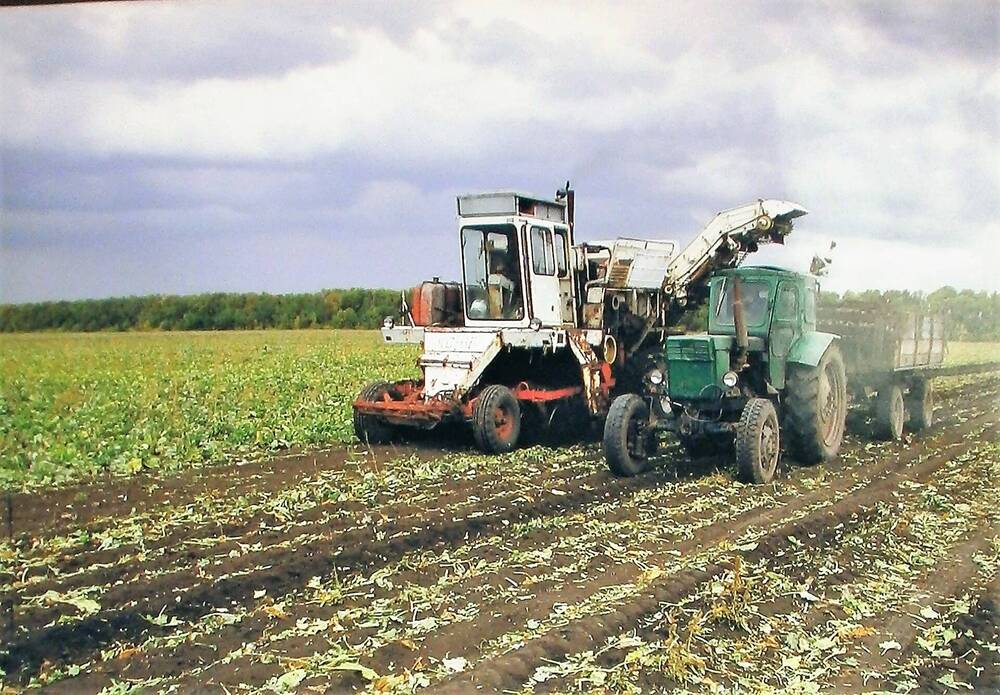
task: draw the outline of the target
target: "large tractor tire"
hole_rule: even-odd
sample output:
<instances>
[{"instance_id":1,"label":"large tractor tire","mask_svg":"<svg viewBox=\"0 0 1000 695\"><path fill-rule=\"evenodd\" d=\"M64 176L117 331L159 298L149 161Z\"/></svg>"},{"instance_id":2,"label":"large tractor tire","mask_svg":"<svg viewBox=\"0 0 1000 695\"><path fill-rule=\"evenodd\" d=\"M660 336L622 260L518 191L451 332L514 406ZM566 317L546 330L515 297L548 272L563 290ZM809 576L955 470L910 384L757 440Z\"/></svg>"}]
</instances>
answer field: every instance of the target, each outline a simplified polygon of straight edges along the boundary
<instances>
[{"instance_id":1,"label":"large tractor tire","mask_svg":"<svg viewBox=\"0 0 1000 695\"><path fill-rule=\"evenodd\" d=\"M479 394L473 409L472 424L473 438L478 448L485 453L504 453L512 451L516 447L521 431L521 415L520 404L510 389L501 385L489 385Z\"/></svg>"},{"instance_id":2,"label":"large tractor tire","mask_svg":"<svg viewBox=\"0 0 1000 695\"><path fill-rule=\"evenodd\" d=\"M930 428L933 424L934 397L933 392L933 382L928 379L922 379L913 384L910 391L907 407L909 414L909 429L914 432L920 432Z\"/></svg>"},{"instance_id":3,"label":"large tractor tire","mask_svg":"<svg viewBox=\"0 0 1000 695\"><path fill-rule=\"evenodd\" d=\"M362 414L355 411L353 415L354 430L357 437L362 443L373 444L383 444L389 442L395 432L393 427L377 416ZM371 382L363 388L359 395L360 400L373 401L379 400L390 389L390 384L383 381Z\"/></svg>"},{"instance_id":4,"label":"large tractor tire","mask_svg":"<svg viewBox=\"0 0 1000 695\"><path fill-rule=\"evenodd\" d=\"M875 411L875 434L880 439L888 441L896 441L902 438L906 412L902 390L898 384L891 384L879 389L876 400Z\"/></svg>"},{"instance_id":5,"label":"large tractor tire","mask_svg":"<svg viewBox=\"0 0 1000 695\"><path fill-rule=\"evenodd\" d=\"M784 406L786 432L791 451L797 460L806 465L832 460L838 453L843 440L848 403L847 392L847 381L843 358L837 345L831 344L815 367L799 365L789 365Z\"/></svg>"},{"instance_id":6,"label":"large tractor tire","mask_svg":"<svg viewBox=\"0 0 1000 695\"><path fill-rule=\"evenodd\" d=\"M735 445L735 455L739 477L746 483L765 484L773 479L780 456L780 434L777 413L770 399L754 398L748 401L744 408L736 430Z\"/></svg>"},{"instance_id":7,"label":"large tractor tire","mask_svg":"<svg viewBox=\"0 0 1000 695\"><path fill-rule=\"evenodd\" d=\"M648 431L649 411L647 403L643 398L634 394L625 394L615 399L609 410L604 429L603 445L605 458L612 473L621 477L632 477L647 470L650 456L656 454L657 444L655 432Z\"/></svg>"}]
</instances>

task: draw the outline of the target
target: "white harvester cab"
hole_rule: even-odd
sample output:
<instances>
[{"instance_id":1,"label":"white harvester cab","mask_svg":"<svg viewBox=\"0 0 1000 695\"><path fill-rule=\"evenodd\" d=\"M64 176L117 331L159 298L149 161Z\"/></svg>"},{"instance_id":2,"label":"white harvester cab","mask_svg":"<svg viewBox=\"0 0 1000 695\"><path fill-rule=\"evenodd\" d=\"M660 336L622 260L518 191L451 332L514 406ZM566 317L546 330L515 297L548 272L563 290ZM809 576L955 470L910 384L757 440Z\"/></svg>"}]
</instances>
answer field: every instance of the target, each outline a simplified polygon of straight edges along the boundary
<instances>
[{"instance_id":1,"label":"white harvester cab","mask_svg":"<svg viewBox=\"0 0 1000 695\"><path fill-rule=\"evenodd\" d=\"M575 301L570 262L574 242L566 200L544 200L513 191L460 196L458 200L465 322L467 327L516 328L540 324L546 327L576 325Z\"/></svg>"}]
</instances>

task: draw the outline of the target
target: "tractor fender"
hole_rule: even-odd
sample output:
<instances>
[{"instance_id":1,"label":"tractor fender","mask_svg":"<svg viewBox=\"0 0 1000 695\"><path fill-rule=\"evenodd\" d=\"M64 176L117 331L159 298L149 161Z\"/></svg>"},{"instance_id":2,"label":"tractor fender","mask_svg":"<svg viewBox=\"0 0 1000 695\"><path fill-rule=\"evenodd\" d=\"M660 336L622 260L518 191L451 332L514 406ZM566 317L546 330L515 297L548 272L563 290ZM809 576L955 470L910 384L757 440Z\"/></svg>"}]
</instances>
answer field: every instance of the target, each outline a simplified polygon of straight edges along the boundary
<instances>
[{"instance_id":1,"label":"tractor fender","mask_svg":"<svg viewBox=\"0 0 1000 695\"><path fill-rule=\"evenodd\" d=\"M817 366L828 348L839 336L829 333L813 331L802 335L792 344L787 357L787 362L812 367Z\"/></svg>"}]
</instances>

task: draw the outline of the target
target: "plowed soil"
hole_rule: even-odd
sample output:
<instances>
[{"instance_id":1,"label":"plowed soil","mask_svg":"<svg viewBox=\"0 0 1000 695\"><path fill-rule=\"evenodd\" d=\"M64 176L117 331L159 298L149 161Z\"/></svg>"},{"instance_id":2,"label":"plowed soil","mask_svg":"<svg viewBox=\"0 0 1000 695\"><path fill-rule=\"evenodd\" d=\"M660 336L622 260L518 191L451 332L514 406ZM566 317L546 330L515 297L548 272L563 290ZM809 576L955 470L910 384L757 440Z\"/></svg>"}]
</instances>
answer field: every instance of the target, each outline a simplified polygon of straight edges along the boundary
<instances>
[{"instance_id":1,"label":"plowed soil","mask_svg":"<svg viewBox=\"0 0 1000 695\"><path fill-rule=\"evenodd\" d=\"M628 480L609 475L596 445L524 449L505 456L481 456L464 447L403 446L342 449L239 466L216 466L177 479L138 478L11 498L0 553L0 665L9 688L36 686L66 692L191 691L407 692L415 691L626 692L667 690L910 691L990 690L1000 687L1000 574L1000 420L1000 374L940 380L937 425L898 444L871 441L859 415L838 460L809 468L786 458L774 484L756 487L737 483L726 458L690 459L670 440L650 473Z\"/></svg>"}]
</instances>

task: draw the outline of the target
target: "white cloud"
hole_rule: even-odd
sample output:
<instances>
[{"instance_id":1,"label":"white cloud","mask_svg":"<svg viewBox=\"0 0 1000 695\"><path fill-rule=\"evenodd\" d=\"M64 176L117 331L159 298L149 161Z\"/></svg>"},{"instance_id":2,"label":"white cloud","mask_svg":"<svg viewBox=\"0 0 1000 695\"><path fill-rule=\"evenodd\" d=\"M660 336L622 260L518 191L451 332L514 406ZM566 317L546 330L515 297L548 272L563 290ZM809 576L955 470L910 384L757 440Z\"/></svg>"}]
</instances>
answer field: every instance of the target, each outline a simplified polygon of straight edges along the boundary
<instances>
[{"instance_id":1,"label":"white cloud","mask_svg":"<svg viewBox=\"0 0 1000 695\"><path fill-rule=\"evenodd\" d=\"M333 222L369 223L358 211L383 202L382 227L403 227L416 209L436 223L451 216L432 212L422 171L435 171L434 190L465 188L469 183L447 178L449 169L478 170L481 181L557 180L568 168L585 170L585 180L601 190L579 192L602 219L612 219L614 207L636 206L632 200L616 200L603 188L639 186L651 230L661 228L658 211L668 206L701 225L709 210L729 207L759 196L790 198L814 211L800 226L804 237L836 238L845 284L927 288L943 283L1000 289L994 274L979 261L998 235L994 218L1000 206L1000 157L996 55L990 60L902 41L852 8L837 5L779 8L748 3L599 4L593 3L449 3L399 19L381 16L366 22L317 4L287 17L268 5L212 4L208 29L200 30L198 5L166 4L51 9L73 29L78 48L58 70L33 70L42 61L59 61L58 49L22 42L0 47L4 97L0 106L0 142L8 147L106 157L151 157L205 160L193 174L183 168L139 178L167 192L221 179L209 171L230 163L307 165L318 158L343 156L378 165L377 179L359 181L357 198L331 200L323 211ZM163 45L225 60L225 51L212 43L229 16L236 22L248 6L263 11L290 43L308 25L318 46L341 46L337 59L300 59L277 71L239 72L199 70L171 54L169 74L151 61L147 80L99 71L73 68L72 58L92 52L125 61L142 53L142 38L162 34ZM72 227L71 214L35 210L31 224ZM16 34L24 11L4 15L4 35ZM921 7L923 26L934 28L935 7ZM231 59L255 50L250 33ZM798 261L811 257L795 243L785 252Z\"/></svg>"}]
</instances>

